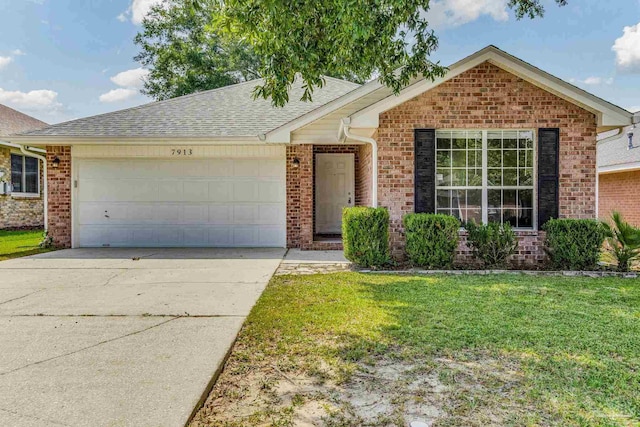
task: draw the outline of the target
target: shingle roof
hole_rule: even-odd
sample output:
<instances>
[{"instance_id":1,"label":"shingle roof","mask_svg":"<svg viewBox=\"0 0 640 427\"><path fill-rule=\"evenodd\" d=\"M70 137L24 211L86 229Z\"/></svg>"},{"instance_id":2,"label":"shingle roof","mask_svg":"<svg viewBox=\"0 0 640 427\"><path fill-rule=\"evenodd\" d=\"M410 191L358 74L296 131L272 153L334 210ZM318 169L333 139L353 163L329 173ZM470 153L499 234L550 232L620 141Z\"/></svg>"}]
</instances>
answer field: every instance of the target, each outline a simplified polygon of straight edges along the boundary
<instances>
[{"instance_id":1,"label":"shingle roof","mask_svg":"<svg viewBox=\"0 0 640 427\"><path fill-rule=\"evenodd\" d=\"M47 123L41 121L4 105L0 104L0 137L4 137L15 134L41 128L48 126Z\"/></svg>"},{"instance_id":2,"label":"shingle roof","mask_svg":"<svg viewBox=\"0 0 640 427\"><path fill-rule=\"evenodd\" d=\"M23 134L31 136L106 137L142 138L157 137L167 138L180 137L256 137L286 123L359 87L356 83L326 77L326 86L313 92L313 102L300 101L303 91L299 84L294 86L290 92L290 101L282 108L273 107L270 100L253 99L252 92L262 80L256 80L148 104L132 108L66 122Z\"/></svg>"},{"instance_id":3,"label":"shingle roof","mask_svg":"<svg viewBox=\"0 0 640 427\"><path fill-rule=\"evenodd\" d=\"M628 127L616 138L614 138L598 143L597 154L598 168L606 168L616 166L623 167L628 164L640 163L640 126L636 126L636 128ZM633 131L633 145L638 148L628 149L628 144L629 140L627 135L629 131ZM635 114L640 118L640 113Z\"/></svg>"}]
</instances>

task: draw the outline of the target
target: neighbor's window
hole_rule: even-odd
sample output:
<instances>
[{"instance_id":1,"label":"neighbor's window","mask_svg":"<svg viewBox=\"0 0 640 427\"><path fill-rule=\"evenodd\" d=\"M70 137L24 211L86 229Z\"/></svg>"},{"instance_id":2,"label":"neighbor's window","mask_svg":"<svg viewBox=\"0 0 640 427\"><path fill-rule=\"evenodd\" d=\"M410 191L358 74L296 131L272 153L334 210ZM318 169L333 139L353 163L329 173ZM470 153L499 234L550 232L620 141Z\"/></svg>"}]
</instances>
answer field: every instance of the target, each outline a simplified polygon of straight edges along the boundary
<instances>
[{"instance_id":1,"label":"neighbor's window","mask_svg":"<svg viewBox=\"0 0 640 427\"><path fill-rule=\"evenodd\" d=\"M16 193L26 193L39 194L39 165L38 159L31 157L15 154L11 154L11 169L12 191Z\"/></svg>"},{"instance_id":2,"label":"neighbor's window","mask_svg":"<svg viewBox=\"0 0 640 427\"><path fill-rule=\"evenodd\" d=\"M534 162L533 131L507 130L503 131L487 130L476 131L436 131L436 204L437 212L453 215L464 222L474 220L479 223L488 221L508 223L517 228L533 228L534 209L533 204L534 183L533 178Z\"/></svg>"}]
</instances>

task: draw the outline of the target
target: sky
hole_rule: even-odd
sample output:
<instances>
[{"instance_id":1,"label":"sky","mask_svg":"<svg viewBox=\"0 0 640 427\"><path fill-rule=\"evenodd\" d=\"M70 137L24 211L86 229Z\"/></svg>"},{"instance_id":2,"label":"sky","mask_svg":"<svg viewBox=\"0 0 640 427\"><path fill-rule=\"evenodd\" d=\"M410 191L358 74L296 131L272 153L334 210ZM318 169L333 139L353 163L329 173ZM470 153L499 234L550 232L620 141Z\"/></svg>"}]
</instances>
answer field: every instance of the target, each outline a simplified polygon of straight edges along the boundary
<instances>
[{"instance_id":1,"label":"sky","mask_svg":"<svg viewBox=\"0 0 640 427\"><path fill-rule=\"evenodd\" d=\"M132 58L139 52L133 40L147 11L156 0L0 0L0 102L49 123L55 123L127 108L152 101L139 92L147 72ZM507 6L508 0L432 0L427 16L439 39L439 48L432 57L447 66L490 44L494 45L558 77L631 111L640 111L640 0L568 0L568 6L558 7L553 0L543 0L546 10L545 18L517 20Z\"/></svg>"}]
</instances>

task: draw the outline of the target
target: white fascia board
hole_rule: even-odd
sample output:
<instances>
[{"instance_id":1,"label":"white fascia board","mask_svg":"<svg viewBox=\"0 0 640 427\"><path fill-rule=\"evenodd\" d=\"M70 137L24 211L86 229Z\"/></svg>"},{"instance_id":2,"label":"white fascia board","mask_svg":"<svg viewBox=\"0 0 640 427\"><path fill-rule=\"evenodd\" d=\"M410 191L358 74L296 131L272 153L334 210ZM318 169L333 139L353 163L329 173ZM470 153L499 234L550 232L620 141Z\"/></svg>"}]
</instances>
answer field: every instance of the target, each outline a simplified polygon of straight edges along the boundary
<instances>
[{"instance_id":1,"label":"white fascia board","mask_svg":"<svg viewBox=\"0 0 640 427\"><path fill-rule=\"evenodd\" d=\"M196 145L266 145L268 144L257 137L217 137L213 138L173 137L172 138L164 137L133 138L129 137L74 137L52 136L15 136L8 138L13 142L23 145L46 146L90 145Z\"/></svg>"},{"instance_id":2,"label":"white fascia board","mask_svg":"<svg viewBox=\"0 0 640 427\"><path fill-rule=\"evenodd\" d=\"M328 114L353 102L370 93L383 87L383 85L376 79L346 94L279 127L271 131L266 134L266 142L275 143L287 143L291 142L291 133L296 130L313 122L320 119Z\"/></svg>"},{"instance_id":3,"label":"white fascia board","mask_svg":"<svg viewBox=\"0 0 640 427\"><path fill-rule=\"evenodd\" d=\"M640 170L640 162L636 162L630 163L615 165L607 166L600 166L598 169L598 173L603 174L608 174L622 172L628 172L638 170Z\"/></svg>"},{"instance_id":4,"label":"white fascia board","mask_svg":"<svg viewBox=\"0 0 640 427\"><path fill-rule=\"evenodd\" d=\"M353 128L364 127L379 127L379 115L479 65L484 62L489 62L531 83L595 114L598 119L598 126L623 126L630 125L633 115L625 110L615 106L518 59L492 46L480 51L452 65L444 77L433 80L425 79L403 90L397 95L392 95L359 111L351 116L351 123Z\"/></svg>"}]
</instances>

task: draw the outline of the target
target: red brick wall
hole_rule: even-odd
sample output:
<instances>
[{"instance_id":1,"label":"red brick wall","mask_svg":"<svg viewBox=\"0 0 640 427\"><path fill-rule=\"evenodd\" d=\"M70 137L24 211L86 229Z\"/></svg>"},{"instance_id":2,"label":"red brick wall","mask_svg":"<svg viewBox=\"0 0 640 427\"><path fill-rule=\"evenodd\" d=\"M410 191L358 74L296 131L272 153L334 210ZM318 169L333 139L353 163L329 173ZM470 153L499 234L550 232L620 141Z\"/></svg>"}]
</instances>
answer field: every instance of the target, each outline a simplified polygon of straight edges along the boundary
<instances>
[{"instance_id":1,"label":"red brick wall","mask_svg":"<svg viewBox=\"0 0 640 427\"><path fill-rule=\"evenodd\" d=\"M604 220L609 220L613 211L619 211L622 215L624 220L636 226L640 226L640 170L636 171L602 174L599 177L599 217Z\"/></svg>"},{"instance_id":2,"label":"red brick wall","mask_svg":"<svg viewBox=\"0 0 640 427\"><path fill-rule=\"evenodd\" d=\"M66 248L71 247L71 193L72 189L71 166L71 147L46 146L47 154L46 153L48 172L48 224L49 234L53 239L55 246ZM52 162L55 157L60 158L60 163L57 168L53 168Z\"/></svg>"},{"instance_id":3,"label":"red brick wall","mask_svg":"<svg viewBox=\"0 0 640 427\"><path fill-rule=\"evenodd\" d=\"M543 127L560 128L560 217L595 218L596 148L596 121L594 115L489 63L484 63L443 84L380 115L378 134L379 158L379 204L389 209L391 217L390 238L394 257L403 258L404 240L401 221L404 214L414 211L414 198L413 167L414 159L413 146L414 128L501 129L537 129ZM541 237L528 231L522 244L525 252L534 251L533 258L540 258L544 256L538 243Z\"/></svg>"},{"instance_id":4,"label":"red brick wall","mask_svg":"<svg viewBox=\"0 0 640 427\"><path fill-rule=\"evenodd\" d=\"M356 205L361 206L371 206L372 200L372 149L370 144L358 146L358 151L359 163L356 172Z\"/></svg>"}]
</instances>

